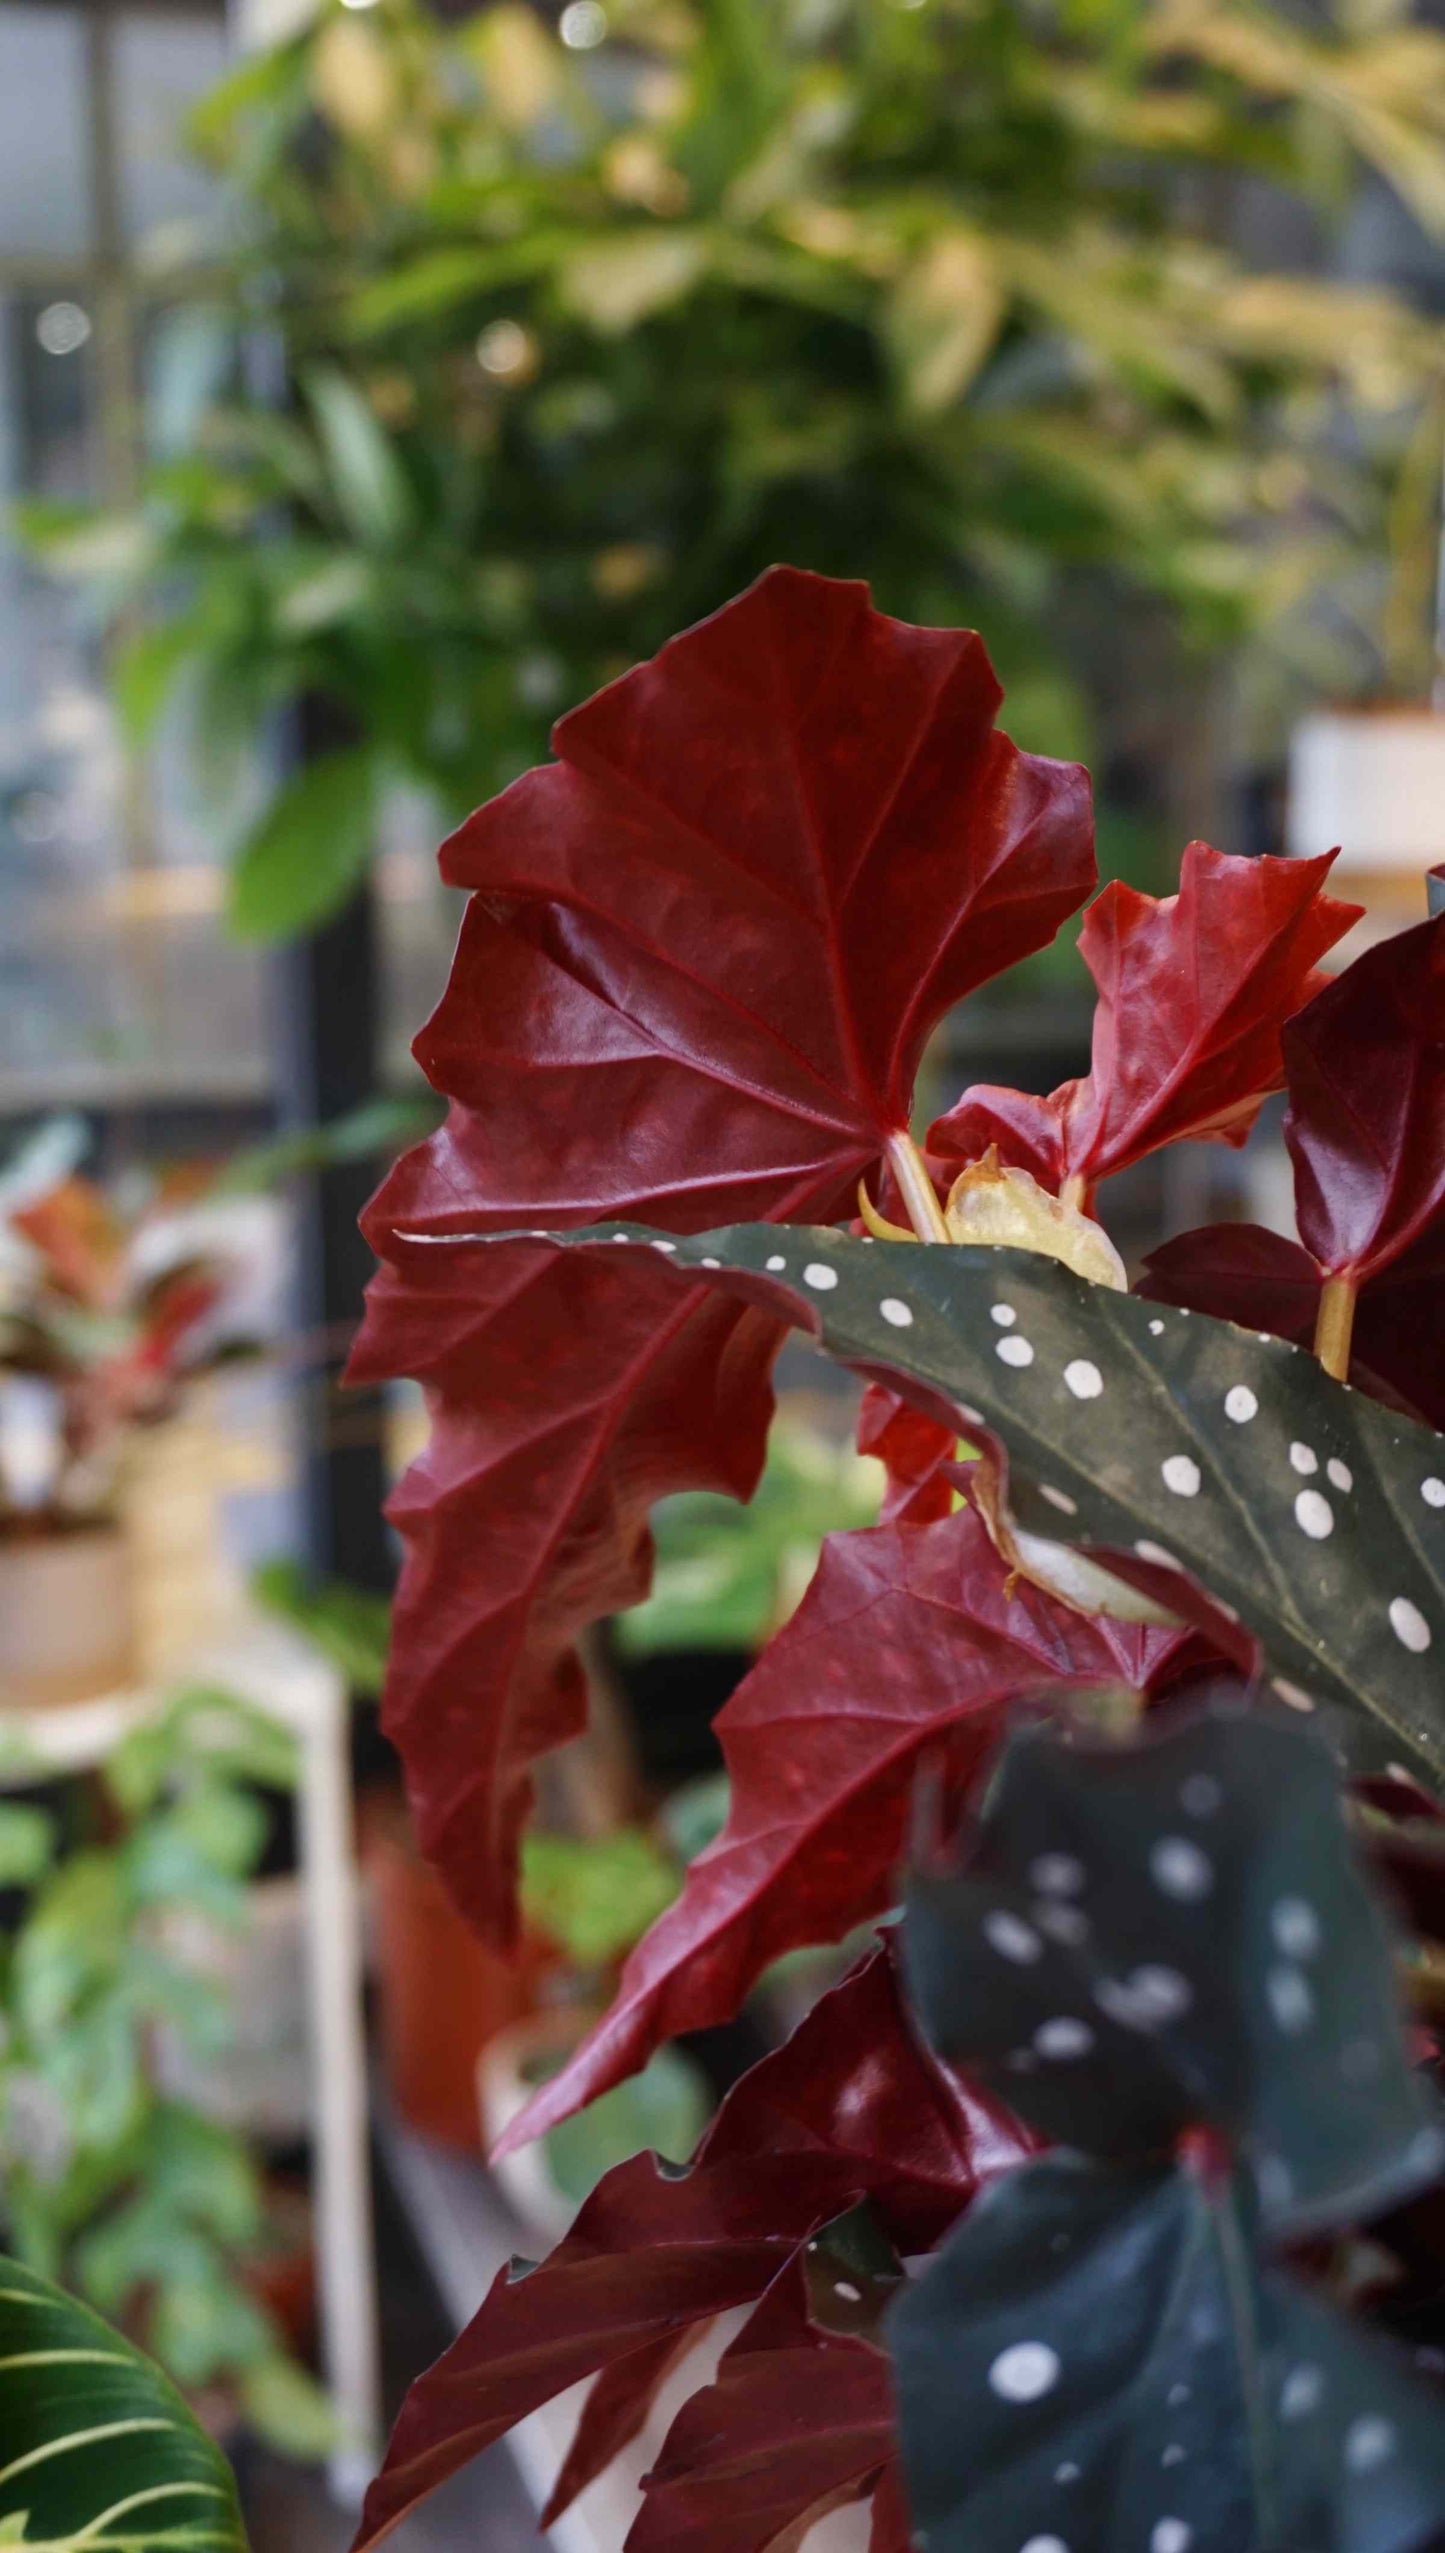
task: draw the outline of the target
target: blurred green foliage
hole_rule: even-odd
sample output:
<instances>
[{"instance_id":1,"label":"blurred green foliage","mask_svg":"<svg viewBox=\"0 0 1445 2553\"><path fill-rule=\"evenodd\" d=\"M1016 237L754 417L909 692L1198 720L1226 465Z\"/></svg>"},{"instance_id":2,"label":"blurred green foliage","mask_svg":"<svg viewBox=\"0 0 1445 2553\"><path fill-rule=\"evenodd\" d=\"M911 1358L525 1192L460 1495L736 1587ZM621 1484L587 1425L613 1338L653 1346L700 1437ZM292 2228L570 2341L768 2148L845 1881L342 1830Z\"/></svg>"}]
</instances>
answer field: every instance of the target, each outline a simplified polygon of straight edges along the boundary
<instances>
[{"instance_id":1,"label":"blurred green foliage","mask_svg":"<svg viewBox=\"0 0 1445 2553\"><path fill-rule=\"evenodd\" d=\"M119 519L32 508L32 534L126 623L118 696L134 737L178 699L222 810L275 710L320 694L341 720L336 748L276 790L234 839L234 921L263 936L299 930L341 902L369 856L392 784L420 784L446 823L540 756L549 718L738 589L773 558L871 579L885 609L986 628L1020 742L1068 754L1089 746L1086 692L1060 632L1071 579L1090 578L1095 614L1149 594L1205 645L1269 624L1315 652L1315 678L1345 683L1423 681L1442 413L1439 334L1387 295L1249 266L1228 245L1242 186L1335 217L1367 165L1435 232L1445 228L1445 40L1388 0L1300 13L1274 0L615 0L582 15L583 50L515 0L443 26L409 0L353 11L327 0L304 32L237 67L196 118L195 146L226 183L220 219L177 274L152 365L155 455L141 504ZM1386 535L1386 480L1401 571L1380 628L1351 625ZM1329 628L1311 622L1308 600L1332 582Z\"/></svg>"},{"instance_id":2,"label":"blurred green foliage","mask_svg":"<svg viewBox=\"0 0 1445 2553\"><path fill-rule=\"evenodd\" d=\"M332 2441L331 2409L243 2275L265 2246L266 2198L257 2165L243 2139L163 2089L155 2060L158 2037L214 2060L230 2038L225 1995L188 1957L176 1919L234 1928L245 1919L247 1882L264 1842L265 1812L255 1786L291 1786L296 1771L289 1734L231 1695L200 1688L183 1693L123 1739L103 1768L109 1833L81 1849L64 1850L51 1817L23 1800L0 1804L0 1880L32 1892L0 1948L0 2202L10 2250L34 2269L65 2283L131 2334L189 2391L224 2383L257 2429L285 2453L319 2456Z\"/></svg>"},{"instance_id":3,"label":"blurred green foliage","mask_svg":"<svg viewBox=\"0 0 1445 2553\"><path fill-rule=\"evenodd\" d=\"M880 1466L792 1416L781 1416L771 1430L766 1467L754 1497L747 1505L709 1492L685 1492L661 1503L652 1520L658 1555L651 1592L643 1603L615 1620L614 1633L623 1655L644 1656L664 1651L758 1649L792 1610L811 1579L824 1535L876 1522L882 1479Z\"/></svg>"}]
</instances>

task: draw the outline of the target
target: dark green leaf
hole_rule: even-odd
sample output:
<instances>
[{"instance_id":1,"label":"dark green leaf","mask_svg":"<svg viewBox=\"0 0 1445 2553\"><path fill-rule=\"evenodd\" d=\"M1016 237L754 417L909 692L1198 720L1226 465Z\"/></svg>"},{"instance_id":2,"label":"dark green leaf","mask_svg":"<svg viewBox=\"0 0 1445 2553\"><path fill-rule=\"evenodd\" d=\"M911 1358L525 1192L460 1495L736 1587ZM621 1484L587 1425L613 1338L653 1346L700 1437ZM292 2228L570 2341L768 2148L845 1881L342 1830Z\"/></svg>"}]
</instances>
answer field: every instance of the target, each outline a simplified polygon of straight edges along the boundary
<instances>
[{"instance_id":1,"label":"dark green leaf","mask_svg":"<svg viewBox=\"0 0 1445 2553\"><path fill-rule=\"evenodd\" d=\"M830 1354L974 1435L989 1430L1009 1456L1012 1507L1021 1526L1167 1578L1186 1567L1259 1638L1284 1698L1308 1706L1310 1693L1365 1714L1438 1776L1445 1768L1445 1439L1329 1379L1309 1354L1283 1342L1086 1283L1050 1259L1016 1251L859 1241L835 1230L739 1226L663 1244L678 1268L749 1296L816 1334ZM591 1236L647 1238L634 1226L603 1226Z\"/></svg>"},{"instance_id":2,"label":"dark green leaf","mask_svg":"<svg viewBox=\"0 0 1445 2553\"><path fill-rule=\"evenodd\" d=\"M152 2553L152 2548L175 2548L175 2553L245 2553L245 2538L230 2467L167 2379L88 2309L13 2261L0 2262L0 2539L58 2553L84 2545L90 2553Z\"/></svg>"},{"instance_id":3,"label":"dark green leaf","mask_svg":"<svg viewBox=\"0 0 1445 2553\"><path fill-rule=\"evenodd\" d=\"M1391 2354L1255 2259L1246 2203L1238 2187L1173 2166L1126 2171L1053 2155L1010 2173L975 2202L926 2273L906 2289L890 2313L909 2504L927 2553L1337 2553L1412 2553L1445 2524L1445 2416Z\"/></svg>"},{"instance_id":4,"label":"dark green leaf","mask_svg":"<svg viewBox=\"0 0 1445 2553\"><path fill-rule=\"evenodd\" d=\"M230 921L243 936L271 939L296 934L320 922L343 903L365 866L371 849L377 779L372 756L363 749L341 749L315 758L273 798L239 850L231 878Z\"/></svg>"},{"instance_id":5,"label":"dark green leaf","mask_svg":"<svg viewBox=\"0 0 1445 2553\"><path fill-rule=\"evenodd\" d=\"M1046 2137L1106 2158L1147 2160L1199 2121L1224 2131L1256 2173L1265 2213L1290 2225L1355 2222L1438 2176L1445 2160L1438 2108L1410 2064L1392 1976L1392 1945L1346 1836L1334 1760L1311 1731L1217 1708L1127 1745L1089 1743L1037 1726L1011 1738L958 1871L922 1872L910 1883L905 1930L907 1979L927 2035L945 2057L981 2077Z\"/></svg>"}]
</instances>

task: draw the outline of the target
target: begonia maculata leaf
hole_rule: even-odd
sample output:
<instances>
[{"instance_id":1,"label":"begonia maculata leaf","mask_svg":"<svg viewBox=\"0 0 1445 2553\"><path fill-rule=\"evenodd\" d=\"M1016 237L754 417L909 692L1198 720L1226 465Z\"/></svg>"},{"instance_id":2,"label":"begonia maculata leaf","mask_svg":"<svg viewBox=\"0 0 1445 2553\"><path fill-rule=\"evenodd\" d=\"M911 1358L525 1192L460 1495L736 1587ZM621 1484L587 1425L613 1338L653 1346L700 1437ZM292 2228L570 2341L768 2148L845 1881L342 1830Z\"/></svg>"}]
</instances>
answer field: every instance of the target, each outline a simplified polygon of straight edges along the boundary
<instances>
[{"instance_id":1,"label":"begonia maculata leaf","mask_svg":"<svg viewBox=\"0 0 1445 2553\"><path fill-rule=\"evenodd\" d=\"M1361 1765L1385 1743L1437 1770L1445 1763L1445 1716L1438 1663L1445 1644L1445 1441L1330 1379L1307 1353L1279 1341L1090 1284L1038 1253L865 1241L824 1228L795 1233L747 1226L678 1242L658 1254L682 1286L696 1279L790 1319L844 1364L889 1386L1005 1460L1012 1514L1029 1533L1081 1548L1190 1615L1194 1582L1215 1602L1210 1624L1227 1656L1231 1622L1261 1644L1278 1692L1309 1709L1312 1696L1356 1713ZM611 1252L619 1239L656 1249L642 1233L564 1238L560 1248Z\"/></svg>"},{"instance_id":2,"label":"begonia maculata leaf","mask_svg":"<svg viewBox=\"0 0 1445 2553\"><path fill-rule=\"evenodd\" d=\"M1358 2222L1438 2176L1445 2159L1438 2104L1412 2066L1394 1990L1394 1941L1376 1906L1343 1818L1338 1769L1327 1746L1309 1729L1215 1705L1121 1746L1034 1726L1014 1733L954 1864L917 1870L910 1881L903 1937L909 1996L932 2046L995 2091L1046 2138L1113 2161L1148 2162L1199 2126L1218 2131L1256 2179L1265 2218L1295 2228Z\"/></svg>"},{"instance_id":3,"label":"begonia maculata leaf","mask_svg":"<svg viewBox=\"0 0 1445 2553\"><path fill-rule=\"evenodd\" d=\"M514 1926L516 1848L536 1756L577 1732L586 1700L571 1644L584 1625L642 1593L650 1565L645 1513L659 1494L687 1486L751 1490L760 1464L768 1345L706 1305L639 1295L634 1275L588 1286L570 1266L547 1271L520 1245L470 1301L441 1242L454 1231L564 1226L622 1212L682 1234L734 1216L819 1220L853 1212L856 1187L908 1121L913 1075L930 1028L964 994L1049 940L1094 882L1088 781L1081 769L1020 754L993 724L1001 696L976 635L911 627L872 610L866 587L783 568L558 723L555 763L526 775L454 834L442 857L449 882L472 889L449 985L416 1053L452 1105L445 1127L396 1165L365 1222L386 1270L373 1291L356 1374L421 1376L432 1394L437 1438L393 1509L406 1548L386 1719L406 1765L422 1841L474 1919L504 1939Z\"/></svg>"},{"instance_id":4,"label":"begonia maculata leaf","mask_svg":"<svg viewBox=\"0 0 1445 2553\"><path fill-rule=\"evenodd\" d=\"M1073 1182L1082 1194L1162 1145L1182 1138L1244 1141L1264 1096L1282 1085L1281 1031L1323 982L1315 968L1361 910L1322 892L1334 854L1311 860L1236 857L1194 841L1183 851L1178 893L1158 899L1115 880L1090 907L1078 945L1097 987L1090 1072L1042 1097L985 1084L972 1089L930 1129L927 1149L947 1175L980 1158L991 1145L1056 1193Z\"/></svg>"},{"instance_id":5,"label":"begonia maculata leaf","mask_svg":"<svg viewBox=\"0 0 1445 2553\"><path fill-rule=\"evenodd\" d=\"M638 2068L662 2040L730 2018L772 1960L799 1947L837 1940L891 1903L919 1763L956 1800L997 1739L1009 1704L1041 1687L1118 1686L1155 1691L1188 1644L1188 1634L1092 1619L1064 1608L1010 1570L976 1512L967 1508L926 1527L891 1526L832 1536L798 1612L768 1647L714 1722L730 1778L730 1811L724 1831L691 1863L683 1892L627 1959L613 2003L565 2068L543 2085L506 2140L519 2145Z\"/></svg>"},{"instance_id":6,"label":"begonia maculata leaf","mask_svg":"<svg viewBox=\"0 0 1445 2553\"><path fill-rule=\"evenodd\" d=\"M1174 2163L1119 2168L1061 2152L1029 2164L982 2197L921 2277L904 2288L889 2317L908 2495L917 2536L934 2553L1203 2553L1421 2553L1445 2522L1445 2425L1437 2400L1390 2348L1345 2321L1260 2257L1247 2187L1226 2173Z\"/></svg>"},{"instance_id":7,"label":"begonia maculata leaf","mask_svg":"<svg viewBox=\"0 0 1445 2553\"><path fill-rule=\"evenodd\" d=\"M882 2230L901 2251L934 2243L981 2184L1029 2151L1029 2140L999 2108L961 2083L919 2046L900 2005L891 1945L876 1950L816 2005L786 2043L745 2075L725 2101L685 2171L640 2154L609 2172L584 2204L569 2234L540 2266L500 2274L467 2330L410 2390L366 2505L357 2545L370 2545L420 2499L530 2411L596 2370L633 2368L646 2403L655 2384L657 2350L726 2310L759 2297L813 2233L867 2196ZM626 2433L626 2385L613 2382L610 2417ZM585 2456L573 2464L571 2489L590 2477Z\"/></svg>"},{"instance_id":8,"label":"begonia maculata leaf","mask_svg":"<svg viewBox=\"0 0 1445 2553\"><path fill-rule=\"evenodd\" d=\"M1216 1225L1179 1236L1148 1255L1137 1291L1149 1300L1174 1304L1309 1346L1314 1338L1326 1273L1298 1243L1257 1225ZM1355 1306L1349 1372L1350 1385L1416 1417L1437 1431L1445 1430L1445 1323L1440 1314L1445 1280L1445 1219L1440 1219L1397 1258L1362 1283Z\"/></svg>"}]
</instances>

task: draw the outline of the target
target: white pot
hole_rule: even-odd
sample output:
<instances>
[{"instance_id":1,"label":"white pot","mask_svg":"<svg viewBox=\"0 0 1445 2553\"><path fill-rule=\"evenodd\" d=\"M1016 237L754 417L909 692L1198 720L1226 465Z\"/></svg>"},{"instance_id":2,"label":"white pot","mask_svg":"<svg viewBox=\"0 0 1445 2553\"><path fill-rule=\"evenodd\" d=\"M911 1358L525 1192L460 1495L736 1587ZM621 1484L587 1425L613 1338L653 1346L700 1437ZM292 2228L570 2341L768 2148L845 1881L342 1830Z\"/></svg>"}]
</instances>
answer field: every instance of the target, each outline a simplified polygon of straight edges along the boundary
<instances>
[{"instance_id":1,"label":"white pot","mask_svg":"<svg viewBox=\"0 0 1445 2553\"><path fill-rule=\"evenodd\" d=\"M1330 891L1366 905L1366 918L1330 958L1331 965L1349 961L1363 945L1426 917L1426 873L1445 859L1445 716L1427 709L1403 707L1373 711L1320 711L1302 721L1291 743L1287 847L1294 856L1313 857L1338 847L1341 854L1330 879Z\"/></svg>"},{"instance_id":2,"label":"white pot","mask_svg":"<svg viewBox=\"0 0 1445 2553\"><path fill-rule=\"evenodd\" d=\"M127 1686L135 1674L132 1571L126 1539L118 1526L108 1524L49 1533L0 1535L0 1710L44 1708L91 1700Z\"/></svg>"},{"instance_id":3,"label":"white pot","mask_svg":"<svg viewBox=\"0 0 1445 2553\"><path fill-rule=\"evenodd\" d=\"M537 2060L564 2062L579 2042L594 2015L581 2013L574 2007L535 2014L500 2031L486 2044L477 2061L476 2078L484 2150L488 2153L537 2089ZM548 2167L545 2140L538 2140L490 2164L492 2175L513 2213L549 2247L564 2237L576 2212L576 2204L555 2182Z\"/></svg>"},{"instance_id":4,"label":"white pot","mask_svg":"<svg viewBox=\"0 0 1445 2553\"><path fill-rule=\"evenodd\" d=\"M157 2070L163 2090L231 2129L282 2144L304 2136L313 2118L308 1954L302 1881L293 1873L255 1881L247 1890L245 1916L238 1929L222 1927L195 1908L168 1908L160 1926L166 1952L217 1991L230 2026L227 2044L214 2058L199 2057L170 2030L160 2032L157 2044Z\"/></svg>"}]
</instances>

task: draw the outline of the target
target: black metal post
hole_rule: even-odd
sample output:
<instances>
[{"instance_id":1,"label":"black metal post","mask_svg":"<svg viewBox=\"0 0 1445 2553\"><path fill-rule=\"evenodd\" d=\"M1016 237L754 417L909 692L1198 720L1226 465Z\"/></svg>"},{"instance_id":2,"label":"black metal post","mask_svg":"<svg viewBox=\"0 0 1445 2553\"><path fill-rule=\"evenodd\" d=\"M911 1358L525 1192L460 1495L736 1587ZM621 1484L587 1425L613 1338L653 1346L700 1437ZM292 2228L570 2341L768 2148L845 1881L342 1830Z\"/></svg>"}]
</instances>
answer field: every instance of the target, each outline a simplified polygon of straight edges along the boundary
<instances>
[{"instance_id":1,"label":"black metal post","mask_svg":"<svg viewBox=\"0 0 1445 2553\"><path fill-rule=\"evenodd\" d=\"M304 1556L311 1569L378 1592L389 1590L395 1574L382 1510L386 1484L380 1391L341 1389L340 1379L373 1263L356 1221L379 1175L376 1162L336 1163L297 1182L298 1257L296 1323L306 1350L300 1393ZM333 921L280 951L276 964L278 1109L283 1126L295 1130L323 1125L374 1097L381 1080L379 938L374 890L365 883ZM297 721L297 747L302 759L338 742L336 716L325 703L306 703Z\"/></svg>"}]
</instances>

